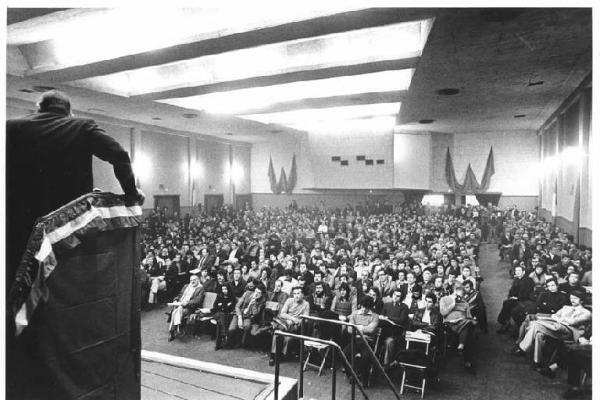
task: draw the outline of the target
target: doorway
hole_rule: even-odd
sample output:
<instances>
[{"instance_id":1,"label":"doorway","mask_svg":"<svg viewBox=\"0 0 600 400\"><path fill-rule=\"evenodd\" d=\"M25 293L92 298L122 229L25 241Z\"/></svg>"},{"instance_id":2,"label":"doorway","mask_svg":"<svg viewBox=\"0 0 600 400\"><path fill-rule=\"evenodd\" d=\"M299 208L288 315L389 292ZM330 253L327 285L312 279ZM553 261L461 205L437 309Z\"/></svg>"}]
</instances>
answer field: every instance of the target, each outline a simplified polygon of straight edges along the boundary
<instances>
[{"instance_id":1,"label":"doorway","mask_svg":"<svg viewBox=\"0 0 600 400\"><path fill-rule=\"evenodd\" d=\"M215 208L219 208L223 206L224 202L224 195L222 194L205 194L204 199L204 208L206 213L209 214L213 214L215 209Z\"/></svg>"},{"instance_id":2,"label":"doorway","mask_svg":"<svg viewBox=\"0 0 600 400\"><path fill-rule=\"evenodd\" d=\"M235 197L235 210L237 211L246 209L246 204L251 210L252 206L252 201L251 194L236 194Z\"/></svg>"},{"instance_id":3,"label":"doorway","mask_svg":"<svg viewBox=\"0 0 600 400\"><path fill-rule=\"evenodd\" d=\"M180 215L180 195L154 195L154 208L157 209L164 210L166 209L165 213L167 217L172 217L176 212L178 218Z\"/></svg>"}]
</instances>

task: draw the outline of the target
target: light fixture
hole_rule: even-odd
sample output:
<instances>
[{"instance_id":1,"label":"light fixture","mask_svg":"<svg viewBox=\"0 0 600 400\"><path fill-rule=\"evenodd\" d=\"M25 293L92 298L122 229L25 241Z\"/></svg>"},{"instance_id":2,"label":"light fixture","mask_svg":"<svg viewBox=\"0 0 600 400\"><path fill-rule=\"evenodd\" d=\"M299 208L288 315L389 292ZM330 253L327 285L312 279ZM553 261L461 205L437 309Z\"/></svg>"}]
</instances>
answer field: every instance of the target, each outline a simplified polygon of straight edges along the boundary
<instances>
[{"instance_id":1,"label":"light fixture","mask_svg":"<svg viewBox=\"0 0 600 400\"><path fill-rule=\"evenodd\" d=\"M377 103L373 104L346 106L324 108L312 109L304 109L275 113L255 114L239 116L243 118L267 124L277 124L289 126L295 126L299 124L308 122L315 123L319 122L339 121L351 119L387 116L387 117L394 116L399 112L401 103Z\"/></svg>"},{"instance_id":2,"label":"light fixture","mask_svg":"<svg viewBox=\"0 0 600 400\"><path fill-rule=\"evenodd\" d=\"M224 177L226 182L237 184L240 182L244 175L243 169L241 165L235 161L231 163L226 163L225 168L225 172Z\"/></svg>"},{"instance_id":3,"label":"light fixture","mask_svg":"<svg viewBox=\"0 0 600 400\"><path fill-rule=\"evenodd\" d=\"M169 104L189 109L203 110L211 113L228 114L238 114L246 111L266 108L276 103L294 101L309 98L320 98L377 92L387 92L407 90L415 69L405 69L323 79L304 81L260 87L213 93L202 95L162 100L160 102Z\"/></svg>"},{"instance_id":4,"label":"light fixture","mask_svg":"<svg viewBox=\"0 0 600 400\"><path fill-rule=\"evenodd\" d=\"M387 25L271 44L237 50L154 66L139 68L98 77L72 81L71 85L99 90L120 95L131 96L186 87L190 85L198 86L262 76L266 76L383 61L406 59L420 56L432 24L432 20L422 20Z\"/></svg>"},{"instance_id":5,"label":"light fixture","mask_svg":"<svg viewBox=\"0 0 600 400\"><path fill-rule=\"evenodd\" d=\"M150 172L151 164L149 159L144 153L139 153L134 156L134 160L132 164L132 167L136 177L141 180L146 180L150 176Z\"/></svg>"}]
</instances>

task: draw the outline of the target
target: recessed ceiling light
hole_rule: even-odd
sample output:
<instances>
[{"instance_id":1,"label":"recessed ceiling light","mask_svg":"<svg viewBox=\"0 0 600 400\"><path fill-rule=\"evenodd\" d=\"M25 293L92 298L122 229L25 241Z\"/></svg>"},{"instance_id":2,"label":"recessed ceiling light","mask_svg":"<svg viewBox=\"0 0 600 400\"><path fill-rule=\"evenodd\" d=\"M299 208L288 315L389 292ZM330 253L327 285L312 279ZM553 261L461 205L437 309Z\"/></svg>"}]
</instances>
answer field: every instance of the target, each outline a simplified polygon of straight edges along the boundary
<instances>
[{"instance_id":1,"label":"recessed ceiling light","mask_svg":"<svg viewBox=\"0 0 600 400\"><path fill-rule=\"evenodd\" d=\"M513 118L523 118L527 115L525 114L518 114L513 116L515 117Z\"/></svg>"},{"instance_id":2,"label":"recessed ceiling light","mask_svg":"<svg viewBox=\"0 0 600 400\"><path fill-rule=\"evenodd\" d=\"M430 124L434 122L436 120L432 119L423 119L419 120L419 123L422 124Z\"/></svg>"},{"instance_id":3,"label":"recessed ceiling light","mask_svg":"<svg viewBox=\"0 0 600 400\"><path fill-rule=\"evenodd\" d=\"M56 90L56 88L49 86L33 86L33 90L37 92L44 92L52 90Z\"/></svg>"},{"instance_id":4,"label":"recessed ceiling light","mask_svg":"<svg viewBox=\"0 0 600 400\"><path fill-rule=\"evenodd\" d=\"M162 118L158 117L152 117L152 120L162 120Z\"/></svg>"},{"instance_id":5,"label":"recessed ceiling light","mask_svg":"<svg viewBox=\"0 0 600 400\"><path fill-rule=\"evenodd\" d=\"M531 82L531 80L528 84L528 86L532 86L543 85L544 83L544 81L539 81Z\"/></svg>"},{"instance_id":6,"label":"recessed ceiling light","mask_svg":"<svg viewBox=\"0 0 600 400\"><path fill-rule=\"evenodd\" d=\"M185 113L181 115L183 116L182 117L187 119L191 119L199 117L198 116L198 114L192 113Z\"/></svg>"},{"instance_id":7,"label":"recessed ceiling light","mask_svg":"<svg viewBox=\"0 0 600 400\"><path fill-rule=\"evenodd\" d=\"M455 88L444 88L436 91L437 94L446 96L450 96L455 95L459 93L459 89Z\"/></svg>"},{"instance_id":8,"label":"recessed ceiling light","mask_svg":"<svg viewBox=\"0 0 600 400\"><path fill-rule=\"evenodd\" d=\"M29 93L34 93L34 90L25 88L23 89L19 89L20 92Z\"/></svg>"}]
</instances>

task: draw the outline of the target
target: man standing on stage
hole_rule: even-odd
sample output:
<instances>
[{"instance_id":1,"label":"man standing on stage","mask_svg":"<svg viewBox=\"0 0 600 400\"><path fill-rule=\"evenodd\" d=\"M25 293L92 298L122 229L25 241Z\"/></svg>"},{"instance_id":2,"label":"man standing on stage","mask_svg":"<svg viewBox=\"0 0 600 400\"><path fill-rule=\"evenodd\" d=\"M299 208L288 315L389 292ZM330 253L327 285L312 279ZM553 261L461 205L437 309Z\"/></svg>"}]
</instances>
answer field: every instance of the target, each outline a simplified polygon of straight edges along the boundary
<instances>
[{"instance_id":1,"label":"man standing on stage","mask_svg":"<svg viewBox=\"0 0 600 400\"><path fill-rule=\"evenodd\" d=\"M61 91L53 90L43 93L39 103L37 113L21 118L6 120L7 219L7 259L6 280L8 288L12 283L17 267L36 219L93 190L92 155L112 164L115 176L119 181L128 202L143 203L144 195L135 185L135 181L129 156L122 146L104 132L93 120L73 117L69 98Z\"/></svg>"}]
</instances>

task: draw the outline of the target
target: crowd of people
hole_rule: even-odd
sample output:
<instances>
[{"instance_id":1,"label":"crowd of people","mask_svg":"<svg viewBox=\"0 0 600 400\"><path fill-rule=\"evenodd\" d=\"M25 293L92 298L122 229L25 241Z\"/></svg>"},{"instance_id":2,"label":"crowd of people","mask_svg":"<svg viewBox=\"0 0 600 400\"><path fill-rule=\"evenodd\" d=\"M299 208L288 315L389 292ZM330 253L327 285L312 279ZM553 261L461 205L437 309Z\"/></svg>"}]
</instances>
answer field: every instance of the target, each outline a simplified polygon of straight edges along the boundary
<instances>
[{"instance_id":1,"label":"crowd of people","mask_svg":"<svg viewBox=\"0 0 600 400\"><path fill-rule=\"evenodd\" d=\"M234 210L228 206L197 216L169 216L162 210L154 210L143 223L144 235L142 269L146 272L142 299L150 305L159 301L171 303L169 340L173 340L181 324L209 315L216 325L215 349L255 345L269 339L272 364L276 342L272 335L275 329L299 333L302 317L310 315L330 320L350 321L373 344L379 338L381 359L385 369L393 368L402 360L403 340L407 330L430 336L433 347L453 346L468 372L475 373L475 342L478 330L487 332L487 312L479 287L483 279L478 261L481 242L497 243L500 258L509 260L508 272L514 277L514 283L498 317L502 332L511 332L518 337L517 354L533 351L535 366L541 373L552 376L557 364L541 365L542 336L565 341L586 337L582 328L591 317L580 304L589 300L580 282L591 286L591 250L576 246L570 237L539 218L535 212L521 212L514 208L503 210L493 206L431 207L411 202L386 213L370 213L366 206L331 210L291 206L286 209ZM309 322L305 333L327 339L334 338L349 351L352 335L335 325ZM357 370L363 378L370 367L368 350L357 341ZM212 310L202 309L203 297L210 292L217 294ZM544 314L554 321L574 328L553 330ZM285 341L282 353L287 354L288 345Z\"/></svg>"},{"instance_id":2,"label":"crowd of people","mask_svg":"<svg viewBox=\"0 0 600 400\"><path fill-rule=\"evenodd\" d=\"M554 378L560 365L567 367L569 388L564 394L567 398L579 396L582 390L582 377L584 372L591 375L592 296L592 249L576 246L572 237L543 221L522 221L516 221L512 229L505 231L498 247L500 259L509 259L510 271L513 281L497 319L500 325L499 334L509 333L515 340L514 354L518 356L529 355L534 369L546 377Z\"/></svg>"}]
</instances>

